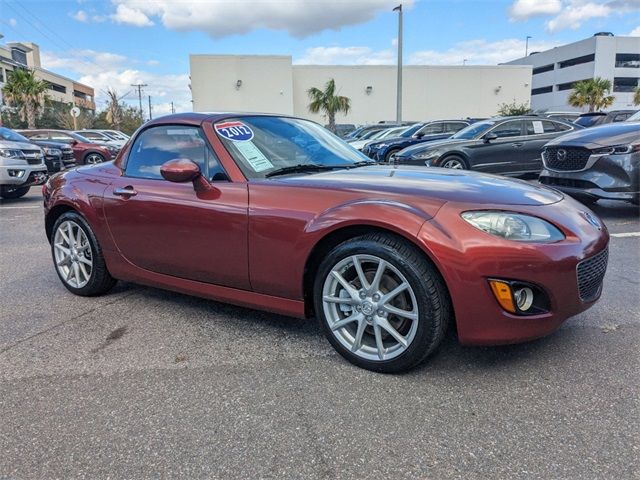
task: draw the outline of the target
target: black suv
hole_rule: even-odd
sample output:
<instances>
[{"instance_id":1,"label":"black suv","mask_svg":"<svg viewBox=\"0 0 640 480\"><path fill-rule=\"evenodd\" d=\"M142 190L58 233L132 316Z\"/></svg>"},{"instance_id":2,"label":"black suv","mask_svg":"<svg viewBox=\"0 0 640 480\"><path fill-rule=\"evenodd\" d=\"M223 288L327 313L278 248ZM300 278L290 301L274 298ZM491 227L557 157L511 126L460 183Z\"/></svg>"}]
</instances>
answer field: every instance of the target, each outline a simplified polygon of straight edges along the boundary
<instances>
[{"instance_id":1,"label":"black suv","mask_svg":"<svg viewBox=\"0 0 640 480\"><path fill-rule=\"evenodd\" d=\"M65 143L46 140L30 139L30 142L41 147L45 154L45 162L50 173L61 171L75 166L75 160L72 147Z\"/></svg>"},{"instance_id":2,"label":"black suv","mask_svg":"<svg viewBox=\"0 0 640 480\"><path fill-rule=\"evenodd\" d=\"M609 123L623 122L637 112L637 110L614 110L609 112L591 112L582 114L573 122L586 128Z\"/></svg>"}]
</instances>

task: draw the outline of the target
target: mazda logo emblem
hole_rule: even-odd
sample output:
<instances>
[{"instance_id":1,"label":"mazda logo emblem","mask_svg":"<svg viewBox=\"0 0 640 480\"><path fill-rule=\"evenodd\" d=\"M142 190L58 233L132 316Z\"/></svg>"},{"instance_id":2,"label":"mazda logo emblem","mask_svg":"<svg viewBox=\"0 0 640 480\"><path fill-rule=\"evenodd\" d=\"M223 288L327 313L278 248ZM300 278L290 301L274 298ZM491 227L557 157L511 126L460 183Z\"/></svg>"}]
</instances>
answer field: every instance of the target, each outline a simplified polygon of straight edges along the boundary
<instances>
[{"instance_id":1,"label":"mazda logo emblem","mask_svg":"<svg viewBox=\"0 0 640 480\"><path fill-rule=\"evenodd\" d=\"M559 149L557 152L557 159L562 161L565 160L566 160L567 155L567 151L563 149Z\"/></svg>"}]
</instances>

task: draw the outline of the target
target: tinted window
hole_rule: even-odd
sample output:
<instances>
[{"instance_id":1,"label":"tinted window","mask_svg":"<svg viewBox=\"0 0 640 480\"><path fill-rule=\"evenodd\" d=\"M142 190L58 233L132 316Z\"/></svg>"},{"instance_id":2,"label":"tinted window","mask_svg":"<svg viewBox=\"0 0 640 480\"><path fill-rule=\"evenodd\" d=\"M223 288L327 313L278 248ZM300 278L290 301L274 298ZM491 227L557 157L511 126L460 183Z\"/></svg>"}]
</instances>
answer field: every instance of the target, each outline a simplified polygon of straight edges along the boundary
<instances>
[{"instance_id":1,"label":"tinted window","mask_svg":"<svg viewBox=\"0 0 640 480\"><path fill-rule=\"evenodd\" d=\"M34 139L49 139L49 134L46 132L42 132L38 133L32 133L34 134L28 133L29 138Z\"/></svg>"},{"instance_id":2,"label":"tinted window","mask_svg":"<svg viewBox=\"0 0 640 480\"><path fill-rule=\"evenodd\" d=\"M443 133L443 123L433 123L427 125L418 131L419 134L427 135L432 134L436 134Z\"/></svg>"},{"instance_id":3,"label":"tinted window","mask_svg":"<svg viewBox=\"0 0 640 480\"><path fill-rule=\"evenodd\" d=\"M204 175L216 180L221 179L224 175L217 159L211 150L199 128L195 127L177 125L152 127L141 132L133 143L127 162L125 172L127 176L140 178L161 179L160 167L169 160L180 159L188 159L198 164Z\"/></svg>"},{"instance_id":4,"label":"tinted window","mask_svg":"<svg viewBox=\"0 0 640 480\"><path fill-rule=\"evenodd\" d=\"M616 54L615 61L615 67L620 68L640 68L640 54L632 53L620 53Z\"/></svg>"},{"instance_id":5,"label":"tinted window","mask_svg":"<svg viewBox=\"0 0 640 480\"><path fill-rule=\"evenodd\" d=\"M631 112L627 112L623 113L620 113L614 116L613 120L611 121L616 122L621 122L625 121L631 116Z\"/></svg>"},{"instance_id":6,"label":"tinted window","mask_svg":"<svg viewBox=\"0 0 640 480\"><path fill-rule=\"evenodd\" d=\"M490 133L495 134L498 138L513 137L522 135L522 120L515 120L506 122L494 128Z\"/></svg>"},{"instance_id":7,"label":"tinted window","mask_svg":"<svg viewBox=\"0 0 640 480\"><path fill-rule=\"evenodd\" d=\"M458 139L473 139L478 137L486 132L490 128L494 125L494 122L478 122L464 128L453 135L451 138Z\"/></svg>"},{"instance_id":8,"label":"tinted window","mask_svg":"<svg viewBox=\"0 0 640 480\"><path fill-rule=\"evenodd\" d=\"M584 127L589 127L595 125L599 123L603 120L604 116L605 115L590 115L586 116L582 116L573 122Z\"/></svg>"},{"instance_id":9,"label":"tinted window","mask_svg":"<svg viewBox=\"0 0 640 480\"><path fill-rule=\"evenodd\" d=\"M525 124L527 135L544 134L549 133L553 133L557 132L556 126L555 122L544 120L526 120Z\"/></svg>"},{"instance_id":10,"label":"tinted window","mask_svg":"<svg viewBox=\"0 0 640 480\"><path fill-rule=\"evenodd\" d=\"M63 132L50 132L49 134L49 138L53 140L66 142L70 142L75 139L70 135Z\"/></svg>"},{"instance_id":11,"label":"tinted window","mask_svg":"<svg viewBox=\"0 0 640 480\"><path fill-rule=\"evenodd\" d=\"M445 123L444 132L447 133L453 133L458 131L466 127L467 125L466 123L460 122L448 122L450 123Z\"/></svg>"}]
</instances>

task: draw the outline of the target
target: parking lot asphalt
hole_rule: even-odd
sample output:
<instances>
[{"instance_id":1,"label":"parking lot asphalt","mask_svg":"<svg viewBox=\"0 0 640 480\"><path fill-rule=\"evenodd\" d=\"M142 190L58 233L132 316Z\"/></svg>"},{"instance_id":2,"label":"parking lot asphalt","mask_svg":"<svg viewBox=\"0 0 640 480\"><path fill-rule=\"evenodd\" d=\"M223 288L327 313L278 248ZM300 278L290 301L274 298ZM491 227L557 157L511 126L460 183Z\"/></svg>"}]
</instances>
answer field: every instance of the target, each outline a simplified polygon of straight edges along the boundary
<instances>
[{"instance_id":1,"label":"parking lot asphalt","mask_svg":"<svg viewBox=\"0 0 640 480\"><path fill-rule=\"evenodd\" d=\"M0 203L0 478L132 478L151 477L226 478L499 478L640 478L640 235L638 208L608 201L595 208L612 233L609 268L601 301L589 310L573 318L551 337L520 345L490 348L464 348L450 334L436 355L419 368L403 375L380 375L350 366L330 348L314 321L303 321L121 282L109 295L97 298L76 298L63 287L54 271L44 233L39 188L20 200Z\"/></svg>"}]
</instances>

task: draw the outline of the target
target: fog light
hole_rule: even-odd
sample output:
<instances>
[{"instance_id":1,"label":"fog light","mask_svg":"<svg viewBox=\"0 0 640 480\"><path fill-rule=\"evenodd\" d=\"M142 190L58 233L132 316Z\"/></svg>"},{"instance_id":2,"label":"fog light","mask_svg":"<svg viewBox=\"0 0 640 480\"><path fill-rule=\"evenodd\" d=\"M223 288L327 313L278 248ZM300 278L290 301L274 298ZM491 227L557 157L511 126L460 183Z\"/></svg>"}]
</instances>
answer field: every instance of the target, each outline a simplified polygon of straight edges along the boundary
<instances>
[{"instance_id":1,"label":"fog light","mask_svg":"<svg viewBox=\"0 0 640 480\"><path fill-rule=\"evenodd\" d=\"M534 295L532 289L527 287L523 287L525 288L520 288L514 291L514 296L518 310L525 312L529 310L533 304L534 299Z\"/></svg>"},{"instance_id":2,"label":"fog light","mask_svg":"<svg viewBox=\"0 0 640 480\"><path fill-rule=\"evenodd\" d=\"M25 171L26 170L21 170L10 169L8 172L9 176L13 177L20 178L24 175Z\"/></svg>"},{"instance_id":3,"label":"fog light","mask_svg":"<svg viewBox=\"0 0 640 480\"><path fill-rule=\"evenodd\" d=\"M506 282L495 280L490 280L489 282L493 292L497 300L502 307L502 308L511 313L515 313L516 311L514 304L510 285Z\"/></svg>"}]
</instances>

